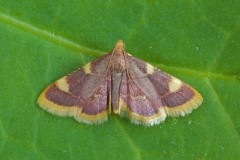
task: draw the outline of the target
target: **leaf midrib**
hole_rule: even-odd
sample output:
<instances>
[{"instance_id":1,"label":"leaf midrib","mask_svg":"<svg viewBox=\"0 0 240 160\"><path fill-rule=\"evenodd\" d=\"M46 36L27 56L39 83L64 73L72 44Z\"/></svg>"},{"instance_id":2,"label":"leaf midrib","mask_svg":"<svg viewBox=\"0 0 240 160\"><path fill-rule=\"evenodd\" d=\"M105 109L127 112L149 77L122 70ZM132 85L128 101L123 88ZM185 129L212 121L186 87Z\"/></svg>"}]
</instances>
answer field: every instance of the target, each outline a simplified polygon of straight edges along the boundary
<instances>
[{"instance_id":1,"label":"leaf midrib","mask_svg":"<svg viewBox=\"0 0 240 160\"><path fill-rule=\"evenodd\" d=\"M25 31L47 40L53 43L60 44L62 46L77 52L80 52L87 55L91 54L92 55L98 56L102 54L105 54L106 52L101 51L86 47L78 44L74 42L63 37L59 36L47 31L36 27L32 25L25 22L23 22L11 16L5 14L0 11L0 21L9 25L14 26L14 27ZM240 78L240 77L237 76L224 74L216 73L208 71L209 72L197 70L184 68L181 67L169 66L162 64L161 65L157 64L156 66L160 66L164 69L169 70L171 70L175 72L178 72L190 74L204 78L209 77L207 78L224 79L235 80Z\"/></svg>"}]
</instances>

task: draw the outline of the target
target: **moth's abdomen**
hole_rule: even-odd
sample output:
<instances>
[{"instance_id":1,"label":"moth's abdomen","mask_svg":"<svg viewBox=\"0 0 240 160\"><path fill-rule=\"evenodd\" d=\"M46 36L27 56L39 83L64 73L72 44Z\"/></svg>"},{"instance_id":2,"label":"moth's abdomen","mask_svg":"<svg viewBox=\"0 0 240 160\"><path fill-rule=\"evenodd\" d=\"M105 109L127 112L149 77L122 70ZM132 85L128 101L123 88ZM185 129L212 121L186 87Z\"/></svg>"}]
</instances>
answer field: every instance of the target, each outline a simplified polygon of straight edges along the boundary
<instances>
[{"instance_id":1,"label":"moth's abdomen","mask_svg":"<svg viewBox=\"0 0 240 160\"><path fill-rule=\"evenodd\" d=\"M124 73L120 72L121 73L116 72L112 72L111 75L111 83L112 81L111 88L111 101L113 109L113 112L117 114L121 113L120 112L119 105L119 103L120 87L122 79L122 74Z\"/></svg>"}]
</instances>

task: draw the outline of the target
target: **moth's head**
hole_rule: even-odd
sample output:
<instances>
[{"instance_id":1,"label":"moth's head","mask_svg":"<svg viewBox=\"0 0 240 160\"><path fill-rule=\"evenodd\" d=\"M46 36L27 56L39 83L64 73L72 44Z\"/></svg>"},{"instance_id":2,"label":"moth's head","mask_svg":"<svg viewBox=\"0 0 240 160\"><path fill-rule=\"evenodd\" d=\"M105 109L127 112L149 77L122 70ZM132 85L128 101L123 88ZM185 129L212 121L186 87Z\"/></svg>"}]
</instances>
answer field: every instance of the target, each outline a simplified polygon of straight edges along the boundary
<instances>
[{"instance_id":1,"label":"moth's head","mask_svg":"<svg viewBox=\"0 0 240 160\"><path fill-rule=\"evenodd\" d=\"M122 40L118 40L115 46L112 51L114 55L115 54L124 54L125 52L125 46Z\"/></svg>"},{"instance_id":2,"label":"moth's head","mask_svg":"<svg viewBox=\"0 0 240 160\"><path fill-rule=\"evenodd\" d=\"M126 68L126 63L125 58L126 60L125 48L124 44L122 40L119 40L114 47L111 53L112 55L111 60L110 64L111 62L111 69L114 71L119 72L123 72Z\"/></svg>"}]
</instances>

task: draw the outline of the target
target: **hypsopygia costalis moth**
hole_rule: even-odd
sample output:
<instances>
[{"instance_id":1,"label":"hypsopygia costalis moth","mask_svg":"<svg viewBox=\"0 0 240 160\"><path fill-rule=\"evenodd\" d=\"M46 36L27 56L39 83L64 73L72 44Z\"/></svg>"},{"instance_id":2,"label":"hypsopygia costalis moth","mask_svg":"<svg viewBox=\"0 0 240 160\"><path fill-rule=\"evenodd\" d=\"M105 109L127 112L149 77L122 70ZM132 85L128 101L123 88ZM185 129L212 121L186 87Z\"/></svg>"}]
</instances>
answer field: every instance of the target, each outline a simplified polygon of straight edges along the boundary
<instances>
[{"instance_id":1,"label":"hypsopygia costalis moth","mask_svg":"<svg viewBox=\"0 0 240 160\"><path fill-rule=\"evenodd\" d=\"M167 116L173 117L180 116L184 116L190 113L200 105L203 99L199 93L189 85L174 77L152 66L152 65L138 59L125 52L124 43L120 40L116 44L112 51L109 53L100 57L94 61L89 63L72 73L60 79L53 83L44 90L38 98L38 102L41 107L47 111L60 116L73 116L77 121L89 124L96 124L101 123L107 120L107 115L112 109L115 114L129 118L132 123L150 126L157 124L165 120Z\"/></svg>"}]
</instances>

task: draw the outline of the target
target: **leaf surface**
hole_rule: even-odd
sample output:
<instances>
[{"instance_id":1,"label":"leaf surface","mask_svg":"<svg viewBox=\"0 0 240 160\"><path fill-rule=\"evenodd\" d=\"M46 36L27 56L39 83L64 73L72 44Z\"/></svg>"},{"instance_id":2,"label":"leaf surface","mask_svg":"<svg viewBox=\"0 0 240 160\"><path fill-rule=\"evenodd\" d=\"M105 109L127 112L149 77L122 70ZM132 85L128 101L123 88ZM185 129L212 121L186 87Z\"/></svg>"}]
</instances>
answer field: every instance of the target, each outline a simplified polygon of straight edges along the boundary
<instances>
[{"instance_id":1,"label":"leaf surface","mask_svg":"<svg viewBox=\"0 0 240 160\"><path fill-rule=\"evenodd\" d=\"M0 0L0 126L0 151L1 159L156 159L240 159L240 118L239 114L240 100L239 94L240 88L240 34L240 7L238 2L202 1L106 1L76 1L72 2L62 1L55 2L51 1L6 1ZM126 50L134 56L150 63L190 84L202 94L204 101L201 107L188 116L179 118L169 118L162 124L149 128L133 125L127 120L111 114L108 122L102 125L92 126L78 123L71 118L63 118L52 115L42 110L36 103L37 98L44 88L54 81L71 72L110 50L118 39L123 39L126 45Z\"/></svg>"}]
</instances>

